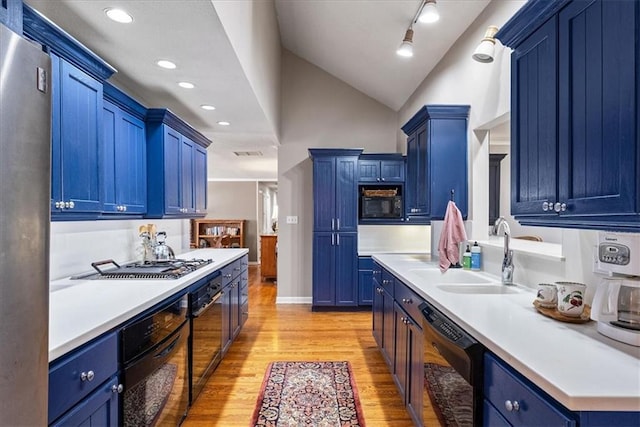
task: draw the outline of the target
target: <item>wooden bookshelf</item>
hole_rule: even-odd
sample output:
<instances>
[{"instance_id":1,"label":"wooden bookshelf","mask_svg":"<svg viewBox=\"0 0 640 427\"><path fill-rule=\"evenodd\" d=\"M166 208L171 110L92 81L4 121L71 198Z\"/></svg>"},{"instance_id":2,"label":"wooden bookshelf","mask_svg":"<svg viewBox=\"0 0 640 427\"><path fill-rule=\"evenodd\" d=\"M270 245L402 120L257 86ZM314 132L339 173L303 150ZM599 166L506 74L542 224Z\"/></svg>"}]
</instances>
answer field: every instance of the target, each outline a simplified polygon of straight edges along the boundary
<instances>
[{"instance_id":1,"label":"wooden bookshelf","mask_svg":"<svg viewBox=\"0 0 640 427\"><path fill-rule=\"evenodd\" d=\"M214 248L218 247L225 248L237 247L241 248L245 248L244 235L244 226L245 220L226 220L204 219L191 219L191 248Z\"/></svg>"}]
</instances>

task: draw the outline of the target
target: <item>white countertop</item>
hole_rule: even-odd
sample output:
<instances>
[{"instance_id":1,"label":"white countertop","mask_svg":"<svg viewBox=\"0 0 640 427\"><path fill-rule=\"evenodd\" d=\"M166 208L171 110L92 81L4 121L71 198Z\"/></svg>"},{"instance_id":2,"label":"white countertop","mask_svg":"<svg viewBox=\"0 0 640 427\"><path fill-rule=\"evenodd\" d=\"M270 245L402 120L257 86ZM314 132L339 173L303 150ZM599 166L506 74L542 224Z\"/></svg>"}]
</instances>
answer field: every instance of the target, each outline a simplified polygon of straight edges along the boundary
<instances>
[{"instance_id":1,"label":"white countertop","mask_svg":"<svg viewBox=\"0 0 640 427\"><path fill-rule=\"evenodd\" d=\"M212 263L178 279L172 280L73 280L69 278L57 280L50 283L49 310L49 358L50 362L83 344L110 330L149 308L186 288L200 279L248 253L248 249L200 249L195 251L179 254L180 259L213 259Z\"/></svg>"},{"instance_id":2,"label":"white countertop","mask_svg":"<svg viewBox=\"0 0 640 427\"><path fill-rule=\"evenodd\" d=\"M429 256L421 255L379 254L372 257L425 299L432 303L486 347L569 409L575 411L640 411L640 348L618 342L598 333L594 321L583 324L569 324L550 319L538 313L532 304L535 298L535 290L519 286L509 287L513 293L499 294L482 294L454 293L443 290L434 283L421 278L415 269L437 268L437 263L431 262ZM480 272L485 277L499 283L500 278Z\"/></svg>"}]
</instances>

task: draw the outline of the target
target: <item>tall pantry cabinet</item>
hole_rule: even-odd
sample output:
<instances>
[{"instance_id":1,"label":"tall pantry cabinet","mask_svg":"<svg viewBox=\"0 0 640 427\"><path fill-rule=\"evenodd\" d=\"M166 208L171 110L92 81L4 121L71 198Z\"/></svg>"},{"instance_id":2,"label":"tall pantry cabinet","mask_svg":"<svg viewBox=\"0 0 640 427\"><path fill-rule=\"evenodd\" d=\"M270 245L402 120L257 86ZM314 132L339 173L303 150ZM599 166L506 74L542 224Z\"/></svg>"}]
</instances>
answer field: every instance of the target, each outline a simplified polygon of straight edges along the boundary
<instances>
[{"instance_id":1,"label":"tall pantry cabinet","mask_svg":"<svg viewBox=\"0 0 640 427\"><path fill-rule=\"evenodd\" d=\"M313 161L313 192L314 214L313 239L313 284L312 301L313 307L358 306L358 259L357 252L358 194L358 157L362 153L362 149L310 149L309 153Z\"/></svg>"}]
</instances>

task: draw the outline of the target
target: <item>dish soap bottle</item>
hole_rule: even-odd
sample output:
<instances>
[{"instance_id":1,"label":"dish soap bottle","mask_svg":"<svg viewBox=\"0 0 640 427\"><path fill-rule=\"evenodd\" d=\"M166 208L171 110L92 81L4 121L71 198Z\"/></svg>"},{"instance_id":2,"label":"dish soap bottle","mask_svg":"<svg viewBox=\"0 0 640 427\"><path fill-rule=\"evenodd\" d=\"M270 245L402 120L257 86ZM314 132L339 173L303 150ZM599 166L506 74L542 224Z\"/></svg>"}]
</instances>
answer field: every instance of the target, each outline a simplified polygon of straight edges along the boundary
<instances>
[{"instance_id":1,"label":"dish soap bottle","mask_svg":"<svg viewBox=\"0 0 640 427\"><path fill-rule=\"evenodd\" d=\"M463 260L462 264L464 269L469 270L471 267L471 254L469 245L467 243L465 252L463 254Z\"/></svg>"},{"instance_id":2,"label":"dish soap bottle","mask_svg":"<svg viewBox=\"0 0 640 427\"><path fill-rule=\"evenodd\" d=\"M481 269L481 248L476 241L474 244L471 249L471 270L476 270L476 271Z\"/></svg>"}]
</instances>

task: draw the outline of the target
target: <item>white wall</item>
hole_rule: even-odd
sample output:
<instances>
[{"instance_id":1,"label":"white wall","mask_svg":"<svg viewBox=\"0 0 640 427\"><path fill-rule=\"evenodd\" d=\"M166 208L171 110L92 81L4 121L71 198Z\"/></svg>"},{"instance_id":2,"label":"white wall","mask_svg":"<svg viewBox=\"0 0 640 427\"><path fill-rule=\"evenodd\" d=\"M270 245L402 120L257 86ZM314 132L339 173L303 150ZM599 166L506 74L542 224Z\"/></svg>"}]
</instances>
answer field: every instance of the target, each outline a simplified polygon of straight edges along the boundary
<instances>
[{"instance_id":1,"label":"white wall","mask_svg":"<svg viewBox=\"0 0 640 427\"><path fill-rule=\"evenodd\" d=\"M254 262L258 260L257 249L258 242L257 233L258 228L257 221L258 221L257 214L258 210L257 203L258 182L254 181L208 181L208 194L207 213L206 218L215 219L226 219L245 220L244 229L244 244L249 250L249 261Z\"/></svg>"},{"instance_id":2,"label":"white wall","mask_svg":"<svg viewBox=\"0 0 640 427\"><path fill-rule=\"evenodd\" d=\"M488 232L488 174L489 140L488 131L494 122L508 116L510 109L510 50L497 43L494 63L484 64L472 60L471 55L489 25L501 26L526 2L516 1L492 1L474 23L459 39L434 70L422 83L399 112L399 126L403 124L424 104L471 104L469 124L469 169L470 203L468 227L470 240L486 240ZM591 298L595 286L600 279L591 273L591 251L596 242L597 232L563 229L546 230L542 227L540 232L560 234L565 261L555 261L522 254L515 254L515 281L532 287L542 281L553 281L562 279L585 282L588 286L587 301ZM499 274L502 255L502 248L484 248L484 269L491 273ZM405 136L398 131L398 147L404 147ZM432 231L432 241L438 242L439 234L434 227Z\"/></svg>"},{"instance_id":3,"label":"white wall","mask_svg":"<svg viewBox=\"0 0 640 427\"><path fill-rule=\"evenodd\" d=\"M222 1L214 0L212 3L225 30L248 80L254 91L257 99L272 127L277 138L279 134L280 110L280 58L281 54L279 30L273 0L249 1Z\"/></svg>"},{"instance_id":4,"label":"white wall","mask_svg":"<svg viewBox=\"0 0 640 427\"><path fill-rule=\"evenodd\" d=\"M284 51L282 66L282 108L281 143L278 154L279 255L278 260L278 302L311 302L313 205L312 194L312 164L307 149L324 147L347 148L365 148L367 152L395 152L397 121L397 113L288 51ZM285 224L284 218L289 215L298 215L298 225Z\"/></svg>"},{"instance_id":5,"label":"white wall","mask_svg":"<svg viewBox=\"0 0 640 427\"><path fill-rule=\"evenodd\" d=\"M50 233L50 279L54 280L92 270L90 263L107 259L112 259L118 263L122 263L135 260L139 257L137 250L140 246L138 227L143 224L155 223L158 231L166 231L167 235L166 243L173 249L176 255L190 250L190 220L149 220L121 220L52 222Z\"/></svg>"}]
</instances>

